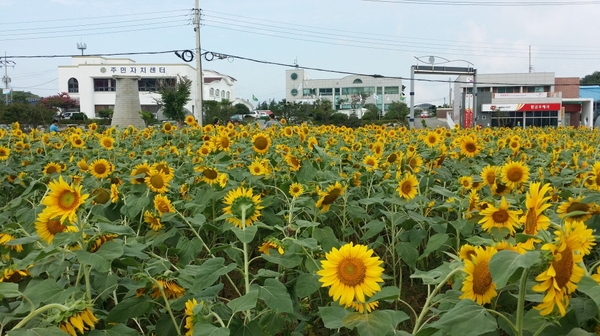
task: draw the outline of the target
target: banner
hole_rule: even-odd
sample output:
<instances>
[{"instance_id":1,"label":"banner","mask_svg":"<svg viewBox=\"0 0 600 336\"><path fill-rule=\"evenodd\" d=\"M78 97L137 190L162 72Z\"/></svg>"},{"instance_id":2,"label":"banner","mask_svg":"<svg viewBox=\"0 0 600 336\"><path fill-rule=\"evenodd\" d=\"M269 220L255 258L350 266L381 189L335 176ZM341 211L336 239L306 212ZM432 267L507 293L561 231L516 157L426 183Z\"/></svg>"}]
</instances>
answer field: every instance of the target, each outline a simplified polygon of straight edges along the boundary
<instances>
[{"instance_id":1,"label":"banner","mask_svg":"<svg viewBox=\"0 0 600 336\"><path fill-rule=\"evenodd\" d=\"M482 112L507 111L515 111L519 112L530 111L559 111L561 108L561 103L524 103L520 104L482 104Z\"/></svg>"}]
</instances>

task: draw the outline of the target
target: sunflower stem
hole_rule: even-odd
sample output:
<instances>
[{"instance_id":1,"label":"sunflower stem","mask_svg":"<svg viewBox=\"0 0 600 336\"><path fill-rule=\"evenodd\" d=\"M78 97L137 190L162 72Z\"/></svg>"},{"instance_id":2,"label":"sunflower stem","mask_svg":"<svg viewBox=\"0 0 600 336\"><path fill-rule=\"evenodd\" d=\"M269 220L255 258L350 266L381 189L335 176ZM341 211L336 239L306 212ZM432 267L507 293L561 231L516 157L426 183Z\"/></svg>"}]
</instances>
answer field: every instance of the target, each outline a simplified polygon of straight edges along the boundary
<instances>
[{"instance_id":1,"label":"sunflower stem","mask_svg":"<svg viewBox=\"0 0 600 336\"><path fill-rule=\"evenodd\" d=\"M250 291L249 270L248 249L248 245L244 240L243 245L244 269L245 294L248 294ZM246 225L245 221L246 210L251 207L248 205L243 205L239 208L241 208L241 214L242 230L246 230ZM246 310L245 315L245 323L251 320L251 314L250 310Z\"/></svg>"},{"instance_id":2,"label":"sunflower stem","mask_svg":"<svg viewBox=\"0 0 600 336\"><path fill-rule=\"evenodd\" d=\"M522 276L520 280L519 289L519 293L517 310L516 323L516 332L517 336L523 336L523 325L524 309L526 290L527 279L529 274L529 268L526 268L523 272Z\"/></svg>"},{"instance_id":3,"label":"sunflower stem","mask_svg":"<svg viewBox=\"0 0 600 336\"><path fill-rule=\"evenodd\" d=\"M86 287L86 295L89 301L90 300L91 302L91 287L90 278L91 266L88 267L84 266L84 275Z\"/></svg>"},{"instance_id":4,"label":"sunflower stem","mask_svg":"<svg viewBox=\"0 0 600 336\"><path fill-rule=\"evenodd\" d=\"M437 294L446 283L450 279L457 273L463 270L460 268L456 268L448 274L444 280L442 281L435 287L434 291L429 294L424 305L422 310L415 323L412 334L416 334L421 328L423 319L426 315L430 307L431 301Z\"/></svg>"},{"instance_id":5,"label":"sunflower stem","mask_svg":"<svg viewBox=\"0 0 600 336\"><path fill-rule=\"evenodd\" d=\"M496 315L500 317L516 332L516 328L514 324L503 314L493 309L486 309L487 312L496 314Z\"/></svg>"},{"instance_id":6,"label":"sunflower stem","mask_svg":"<svg viewBox=\"0 0 600 336\"><path fill-rule=\"evenodd\" d=\"M164 291L164 289L161 283L155 279L151 277L152 282L157 286L165 302L165 308L168 312L170 316L174 326L177 331L177 335L182 335L179 331L179 327L174 316L172 311L168 300Z\"/></svg>"},{"instance_id":7,"label":"sunflower stem","mask_svg":"<svg viewBox=\"0 0 600 336\"><path fill-rule=\"evenodd\" d=\"M60 304L56 303L52 303L41 307L36 310L33 311L29 314L15 326L12 330L15 330L20 328L24 326L32 319L39 314L51 309L58 309L62 311L65 311L69 309L67 306Z\"/></svg>"}]
</instances>

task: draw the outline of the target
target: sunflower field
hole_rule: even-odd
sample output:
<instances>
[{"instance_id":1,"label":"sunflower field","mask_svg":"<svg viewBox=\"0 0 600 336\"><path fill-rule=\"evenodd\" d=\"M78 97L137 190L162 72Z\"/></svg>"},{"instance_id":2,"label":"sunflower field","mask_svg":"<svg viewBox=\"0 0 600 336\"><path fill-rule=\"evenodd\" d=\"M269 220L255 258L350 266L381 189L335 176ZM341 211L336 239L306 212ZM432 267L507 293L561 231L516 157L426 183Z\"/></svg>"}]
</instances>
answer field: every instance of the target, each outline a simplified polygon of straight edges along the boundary
<instances>
[{"instance_id":1,"label":"sunflower field","mask_svg":"<svg viewBox=\"0 0 600 336\"><path fill-rule=\"evenodd\" d=\"M600 132L584 128L470 129L410 129L373 126L355 128L285 124L261 130L257 125L200 126L189 116L181 127L166 122L162 127L101 129L96 124L55 133L22 130L18 124L0 132L0 334L12 336L31 335L197 335L572 335L600 335L600 260L595 235L600 225Z\"/></svg>"}]
</instances>

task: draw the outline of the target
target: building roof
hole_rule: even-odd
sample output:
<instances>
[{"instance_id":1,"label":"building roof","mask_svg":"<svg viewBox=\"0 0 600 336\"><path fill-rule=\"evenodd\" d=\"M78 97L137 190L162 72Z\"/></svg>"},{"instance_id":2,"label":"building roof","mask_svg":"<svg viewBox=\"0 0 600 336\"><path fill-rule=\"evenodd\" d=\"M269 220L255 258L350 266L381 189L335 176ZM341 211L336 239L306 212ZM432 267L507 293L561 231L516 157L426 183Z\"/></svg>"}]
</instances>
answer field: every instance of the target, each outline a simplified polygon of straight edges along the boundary
<instances>
[{"instance_id":1,"label":"building roof","mask_svg":"<svg viewBox=\"0 0 600 336\"><path fill-rule=\"evenodd\" d=\"M600 85L594 85L590 86L580 86L580 97L585 98L592 98L596 101L600 101Z\"/></svg>"}]
</instances>

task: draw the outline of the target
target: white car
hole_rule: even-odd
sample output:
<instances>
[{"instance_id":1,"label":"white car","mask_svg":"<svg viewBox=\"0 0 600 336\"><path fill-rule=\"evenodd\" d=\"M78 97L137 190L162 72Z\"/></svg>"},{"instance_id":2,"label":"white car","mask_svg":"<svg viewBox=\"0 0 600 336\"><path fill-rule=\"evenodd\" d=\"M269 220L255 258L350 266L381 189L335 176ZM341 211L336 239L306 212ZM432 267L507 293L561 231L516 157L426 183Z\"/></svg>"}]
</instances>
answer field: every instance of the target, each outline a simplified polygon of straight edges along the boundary
<instances>
[{"instance_id":1,"label":"white car","mask_svg":"<svg viewBox=\"0 0 600 336\"><path fill-rule=\"evenodd\" d=\"M421 118L429 118L429 112L426 111L422 111L420 115Z\"/></svg>"}]
</instances>

